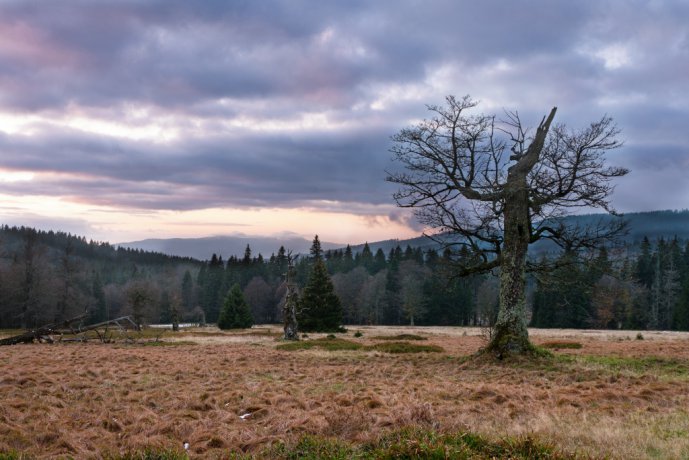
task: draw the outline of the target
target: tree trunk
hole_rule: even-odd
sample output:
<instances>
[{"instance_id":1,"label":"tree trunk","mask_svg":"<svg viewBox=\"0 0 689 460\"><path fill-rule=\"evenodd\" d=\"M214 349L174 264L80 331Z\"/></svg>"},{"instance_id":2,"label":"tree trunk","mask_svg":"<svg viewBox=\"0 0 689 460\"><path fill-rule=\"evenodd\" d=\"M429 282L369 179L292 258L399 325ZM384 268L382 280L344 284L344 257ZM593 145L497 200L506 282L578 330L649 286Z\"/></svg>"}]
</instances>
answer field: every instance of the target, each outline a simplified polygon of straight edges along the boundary
<instances>
[{"instance_id":1,"label":"tree trunk","mask_svg":"<svg viewBox=\"0 0 689 460\"><path fill-rule=\"evenodd\" d=\"M171 308L171 313L172 331L174 332L178 332L179 330L179 318L178 311L176 305L173 304Z\"/></svg>"},{"instance_id":2,"label":"tree trunk","mask_svg":"<svg viewBox=\"0 0 689 460\"><path fill-rule=\"evenodd\" d=\"M529 343L526 319L525 288L525 268L527 252L530 238L530 226L528 210L528 198L525 177L518 177L510 171L507 184L504 217L504 244L503 248L500 278L500 305L499 312L488 349L500 357L512 354L522 354L534 348Z\"/></svg>"},{"instance_id":3,"label":"tree trunk","mask_svg":"<svg viewBox=\"0 0 689 460\"><path fill-rule=\"evenodd\" d=\"M529 191L527 177L538 161L550 126L557 109L553 108L548 117L541 122L533 139L526 152L516 157L517 162L509 168L504 191L504 241L501 255L500 294L500 305L498 315L487 350L493 352L499 358L515 354L525 354L533 351L535 347L529 342L526 317L527 315L525 297L525 272L528 246L531 242L531 223L529 209Z\"/></svg>"},{"instance_id":4,"label":"tree trunk","mask_svg":"<svg viewBox=\"0 0 689 460\"><path fill-rule=\"evenodd\" d=\"M290 252L287 257L288 264L286 276L286 285L287 289L285 301L283 307L284 335L284 340L290 340L294 341L299 340L298 331L297 314L297 310L299 299L296 282L294 281L295 271L293 264L294 259L292 257Z\"/></svg>"},{"instance_id":5,"label":"tree trunk","mask_svg":"<svg viewBox=\"0 0 689 460\"><path fill-rule=\"evenodd\" d=\"M296 312L298 300L298 295L296 291L296 286L290 283L287 289L288 289L283 309L284 329L284 340L299 340L298 333L298 325L296 316Z\"/></svg>"}]
</instances>

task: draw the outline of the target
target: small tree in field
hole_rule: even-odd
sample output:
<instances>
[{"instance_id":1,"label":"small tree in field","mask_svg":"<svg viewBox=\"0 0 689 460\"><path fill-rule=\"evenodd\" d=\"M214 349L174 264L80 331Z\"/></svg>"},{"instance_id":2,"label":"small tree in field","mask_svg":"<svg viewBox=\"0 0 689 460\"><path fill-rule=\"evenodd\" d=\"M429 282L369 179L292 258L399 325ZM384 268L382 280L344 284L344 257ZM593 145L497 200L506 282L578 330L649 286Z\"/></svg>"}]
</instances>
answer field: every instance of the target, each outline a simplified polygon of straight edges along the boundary
<instances>
[{"instance_id":1,"label":"small tree in field","mask_svg":"<svg viewBox=\"0 0 689 460\"><path fill-rule=\"evenodd\" d=\"M336 294L331 280L327 272L325 264L321 258L316 258L309 279L302 293L300 301L298 319L300 330L306 332L320 331L325 332L336 332L342 330L343 313L340 301Z\"/></svg>"},{"instance_id":2,"label":"small tree in field","mask_svg":"<svg viewBox=\"0 0 689 460\"><path fill-rule=\"evenodd\" d=\"M563 219L569 209L578 207L599 208L612 212L608 199L613 189L611 179L627 174L626 169L605 166L604 153L621 145L616 138L619 132L610 118L604 117L581 130L574 131L553 123L557 108L552 109L533 133L524 128L517 112L507 113L507 120L500 122L493 116L468 114L477 104L468 95L460 100L448 95L444 107L430 106L433 117L393 135L392 153L405 169L401 172L390 173L387 180L401 186L394 197L399 206L413 208L419 221L435 231L432 237L449 245L467 246L476 257L458 268L457 274L461 276L500 268L500 287L499 310L488 350L499 356L532 352L533 348L528 339L525 293L525 272L533 266L527 263L527 246L541 239L550 239L567 251L596 247L624 231L624 222L616 221L608 225L602 220L583 226L576 226Z\"/></svg>"},{"instance_id":3,"label":"small tree in field","mask_svg":"<svg viewBox=\"0 0 689 460\"><path fill-rule=\"evenodd\" d=\"M235 284L230 290L227 295L218 321L218 327L223 330L228 329L249 328L253 325L253 321L250 308L244 298L239 284Z\"/></svg>"}]
</instances>

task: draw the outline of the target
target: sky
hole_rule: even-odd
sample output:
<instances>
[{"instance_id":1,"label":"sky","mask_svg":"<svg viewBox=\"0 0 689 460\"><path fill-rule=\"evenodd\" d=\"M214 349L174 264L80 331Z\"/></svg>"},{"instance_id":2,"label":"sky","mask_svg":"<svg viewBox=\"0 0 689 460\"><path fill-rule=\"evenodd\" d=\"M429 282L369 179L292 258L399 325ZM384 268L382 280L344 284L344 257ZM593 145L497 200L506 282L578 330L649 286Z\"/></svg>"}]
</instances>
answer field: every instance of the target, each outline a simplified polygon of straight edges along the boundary
<instances>
[{"instance_id":1,"label":"sky","mask_svg":"<svg viewBox=\"0 0 689 460\"><path fill-rule=\"evenodd\" d=\"M391 195L396 187L385 182L386 170L393 169L390 136L428 116L427 104L442 104L446 95L472 95L482 113L503 114L505 110L518 110L525 124L535 126L553 105L558 107L557 121L579 129L607 114L615 119L625 146L608 154L610 164L627 167L632 173L618 180L612 204L620 212L689 208L689 1L422 0L337 1L263 0L205 1L171 0L66 0L62 1L0 0L0 223L67 231L100 241L120 242L139 239L239 234L248 235L319 235L324 242L351 243L417 236L422 230L407 210L396 207Z\"/></svg>"}]
</instances>

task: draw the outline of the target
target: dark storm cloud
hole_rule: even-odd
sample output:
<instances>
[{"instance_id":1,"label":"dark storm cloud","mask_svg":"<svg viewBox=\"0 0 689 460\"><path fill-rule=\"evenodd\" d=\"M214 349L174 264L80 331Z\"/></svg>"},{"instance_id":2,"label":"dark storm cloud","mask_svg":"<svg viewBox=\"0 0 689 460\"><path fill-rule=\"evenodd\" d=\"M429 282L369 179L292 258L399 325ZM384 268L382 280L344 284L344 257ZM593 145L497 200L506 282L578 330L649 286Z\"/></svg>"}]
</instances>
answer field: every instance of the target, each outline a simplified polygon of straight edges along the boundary
<instances>
[{"instance_id":1,"label":"dark storm cloud","mask_svg":"<svg viewBox=\"0 0 689 460\"><path fill-rule=\"evenodd\" d=\"M619 202L633 210L635 185L662 178L662 172L689 157L689 83L689 7L686 2L616 1L553 2L549 0L460 2L454 0L353 2L276 1L163 1L137 2L85 1L53 2L6 1L0 4L0 113L43 117L24 133L0 134L0 168L51 173L40 182L0 183L0 192L59 194L83 201L144 208L189 209L217 206L308 206L320 200L367 204L390 204L391 187L383 181L389 162L389 135L425 114L424 103L440 103L446 93L471 94L488 105L487 110L517 109L534 125L552 105L559 105L558 118L572 126L582 126L606 113L616 118L628 143L610 158L634 171L618 189ZM179 136L166 141L97 135L66 127L60 122L74 115L135 125L165 120ZM672 207L678 200L665 187L657 187L656 207ZM323 113L327 122L299 125L300 116ZM227 121L243 121L228 128Z\"/></svg>"},{"instance_id":2,"label":"dark storm cloud","mask_svg":"<svg viewBox=\"0 0 689 460\"><path fill-rule=\"evenodd\" d=\"M384 169L387 164L386 141L375 132L340 133L328 135L219 137L211 141L201 140L181 142L174 147L138 142L130 142L77 132L67 132L63 129L60 133L47 132L46 137L0 136L0 150L7 153L3 163L9 169L50 173L39 181L4 184L3 191L16 194L84 195L84 200L94 203L149 208L180 209L220 206L306 206L317 200L341 201L378 204L389 203L390 190L384 182ZM79 177L62 176L78 170ZM50 152L46 155L45 144L50 142Z\"/></svg>"},{"instance_id":3,"label":"dark storm cloud","mask_svg":"<svg viewBox=\"0 0 689 460\"><path fill-rule=\"evenodd\" d=\"M219 97L253 98L277 95L307 98L313 104L321 93L335 92L342 98L367 82L409 81L422 78L427 68L451 58L469 67L503 54L518 58L527 54L556 52L573 37L585 17L579 7L561 7L545 0L532 4L533 10L497 2L482 3L480 7L451 1L434 4L411 2L344 3L340 2L145 2L15 2L4 6L2 25L22 23L10 31L10 38L27 41L33 52L5 59L4 68L21 90L4 95L6 105L33 108L60 108L70 103L97 105L129 101L154 103L163 106L184 106ZM531 24L523 29L516 24L529 20ZM552 34L553 21L558 24L558 34ZM327 41L330 32L336 41Z\"/></svg>"}]
</instances>

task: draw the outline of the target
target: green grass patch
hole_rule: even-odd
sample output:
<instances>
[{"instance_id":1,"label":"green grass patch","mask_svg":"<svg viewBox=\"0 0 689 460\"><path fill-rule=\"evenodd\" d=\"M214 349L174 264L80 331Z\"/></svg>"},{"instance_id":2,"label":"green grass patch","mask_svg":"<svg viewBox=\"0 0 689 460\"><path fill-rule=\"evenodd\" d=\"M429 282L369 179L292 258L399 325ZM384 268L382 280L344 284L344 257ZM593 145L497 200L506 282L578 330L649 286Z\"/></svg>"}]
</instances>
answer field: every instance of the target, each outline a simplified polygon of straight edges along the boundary
<instances>
[{"instance_id":1,"label":"green grass patch","mask_svg":"<svg viewBox=\"0 0 689 460\"><path fill-rule=\"evenodd\" d=\"M247 330L243 330L241 335L257 336L276 337L281 337L285 334L282 332L278 332L267 329L251 329Z\"/></svg>"},{"instance_id":2,"label":"green grass patch","mask_svg":"<svg viewBox=\"0 0 689 460\"><path fill-rule=\"evenodd\" d=\"M0 460L29 460L27 459L31 458L24 454L14 451L10 451L6 452L0 452Z\"/></svg>"},{"instance_id":3,"label":"green grass patch","mask_svg":"<svg viewBox=\"0 0 689 460\"><path fill-rule=\"evenodd\" d=\"M147 449L129 452L122 454L104 454L103 457L106 460L188 460L189 458L186 452L172 449L161 449L147 448Z\"/></svg>"},{"instance_id":4,"label":"green grass patch","mask_svg":"<svg viewBox=\"0 0 689 460\"><path fill-rule=\"evenodd\" d=\"M320 338L320 339L296 341L282 344L277 346L277 349L289 351L306 350L316 348L330 351L353 350L357 350L362 348L361 344L338 338Z\"/></svg>"},{"instance_id":5,"label":"green grass patch","mask_svg":"<svg viewBox=\"0 0 689 460\"><path fill-rule=\"evenodd\" d=\"M497 441L490 441L484 438L470 433L440 434L434 432L415 429L404 429L384 436L371 444L357 445L334 439L306 435L293 445L281 444L263 453L264 457L288 460L307 459L334 459L338 460L353 459L363 460L374 459L413 459L417 458L428 459L485 459L500 458L523 459L561 459L574 458L557 452L551 445L543 443L530 437L516 438L507 438Z\"/></svg>"},{"instance_id":6,"label":"green grass patch","mask_svg":"<svg viewBox=\"0 0 689 460\"><path fill-rule=\"evenodd\" d=\"M689 361L672 358L652 357L654 356L642 357L624 357L584 355L575 358L579 363L593 364L614 372L627 372L635 374L650 374L658 376L663 375L673 377L689 377Z\"/></svg>"},{"instance_id":7,"label":"green grass patch","mask_svg":"<svg viewBox=\"0 0 689 460\"><path fill-rule=\"evenodd\" d=\"M579 342L567 341L550 341L542 344L541 347L548 349L580 349L584 346Z\"/></svg>"},{"instance_id":8,"label":"green grass patch","mask_svg":"<svg viewBox=\"0 0 689 460\"><path fill-rule=\"evenodd\" d=\"M441 352L445 349L435 345L426 345L414 344L406 342L389 342L387 343L382 343L366 347L367 350L379 351L383 352L396 354L409 353L418 353Z\"/></svg>"},{"instance_id":9,"label":"green grass patch","mask_svg":"<svg viewBox=\"0 0 689 460\"><path fill-rule=\"evenodd\" d=\"M413 334L397 334L399 335L385 336L378 336L372 337L373 340L400 341L410 340L415 341L423 341L428 339L425 337Z\"/></svg>"},{"instance_id":10,"label":"green grass patch","mask_svg":"<svg viewBox=\"0 0 689 460\"><path fill-rule=\"evenodd\" d=\"M364 346L358 343L339 338L324 337L319 339L290 342L279 345L276 348L280 350L291 351L304 350L308 350L316 348L328 351L356 350L373 351L378 351L387 353L400 354L404 353L441 352L445 351L441 347L433 345L425 345L413 344L406 342L394 342L382 343L369 346Z\"/></svg>"}]
</instances>

